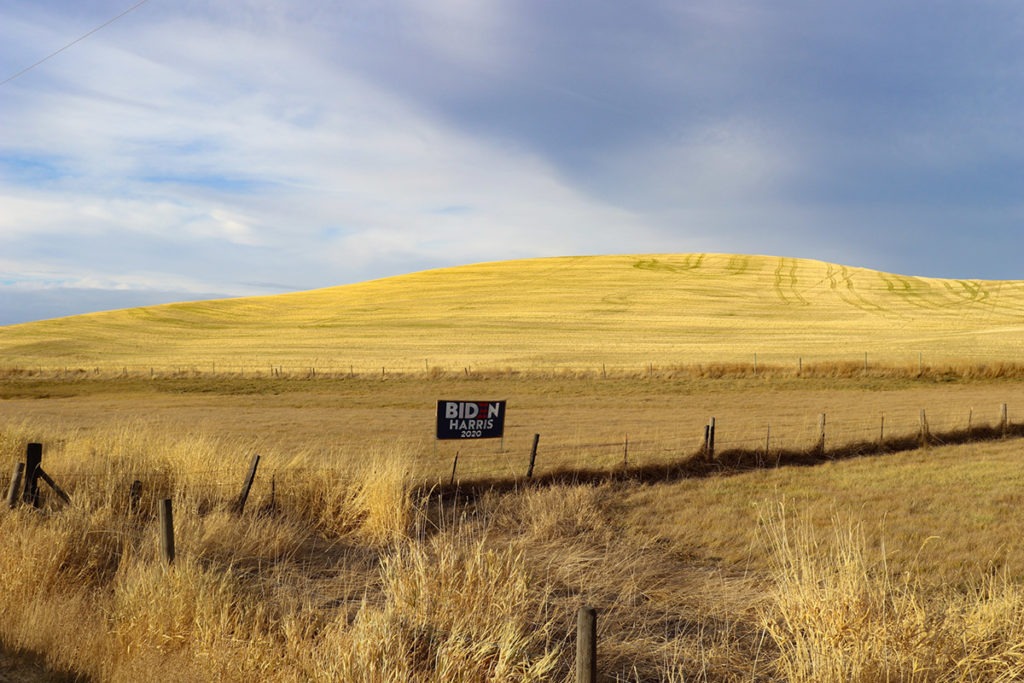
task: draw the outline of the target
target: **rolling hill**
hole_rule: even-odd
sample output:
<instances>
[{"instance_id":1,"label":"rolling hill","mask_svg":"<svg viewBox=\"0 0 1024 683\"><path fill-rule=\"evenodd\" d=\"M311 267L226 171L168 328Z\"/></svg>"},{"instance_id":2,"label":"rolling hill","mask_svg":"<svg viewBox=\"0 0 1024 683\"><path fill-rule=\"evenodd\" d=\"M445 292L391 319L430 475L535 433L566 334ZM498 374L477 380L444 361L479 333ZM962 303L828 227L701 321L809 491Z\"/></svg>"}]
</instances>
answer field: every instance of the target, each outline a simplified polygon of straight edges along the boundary
<instances>
[{"instance_id":1,"label":"rolling hill","mask_svg":"<svg viewBox=\"0 0 1024 683\"><path fill-rule=\"evenodd\" d=\"M682 254L547 258L487 263L428 271L350 285L282 295L182 303L89 314L0 328L0 367L50 367L266 369L270 367L410 371L432 368L620 368L708 363L751 362L755 353L762 363L848 361L884 363L1017 362L1024 357L1024 281L953 280L910 277L804 259L722 254Z\"/></svg>"}]
</instances>

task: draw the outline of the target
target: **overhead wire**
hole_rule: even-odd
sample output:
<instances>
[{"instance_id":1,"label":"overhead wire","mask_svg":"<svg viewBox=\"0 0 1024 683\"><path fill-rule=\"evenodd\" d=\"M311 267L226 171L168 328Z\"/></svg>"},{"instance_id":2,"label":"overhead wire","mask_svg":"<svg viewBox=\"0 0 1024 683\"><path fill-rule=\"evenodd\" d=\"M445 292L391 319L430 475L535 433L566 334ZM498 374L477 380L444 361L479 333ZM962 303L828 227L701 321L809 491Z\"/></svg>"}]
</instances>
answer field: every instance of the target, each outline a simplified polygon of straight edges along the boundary
<instances>
[{"instance_id":1,"label":"overhead wire","mask_svg":"<svg viewBox=\"0 0 1024 683\"><path fill-rule=\"evenodd\" d=\"M84 34L29 66L16 73L0 82L1 87L39 66L70 48L137 9L149 0L140 0L136 4L109 20Z\"/></svg>"}]
</instances>

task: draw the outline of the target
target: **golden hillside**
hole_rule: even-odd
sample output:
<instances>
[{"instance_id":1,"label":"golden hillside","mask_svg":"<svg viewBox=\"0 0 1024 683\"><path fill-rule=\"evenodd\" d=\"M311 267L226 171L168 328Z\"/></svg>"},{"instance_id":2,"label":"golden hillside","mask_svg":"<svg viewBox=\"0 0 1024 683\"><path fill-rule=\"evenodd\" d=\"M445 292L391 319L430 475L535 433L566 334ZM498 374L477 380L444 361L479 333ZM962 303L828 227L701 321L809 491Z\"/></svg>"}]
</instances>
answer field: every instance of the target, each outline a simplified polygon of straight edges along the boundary
<instances>
[{"instance_id":1,"label":"golden hillside","mask_svg":"<svg viewBox=\"0 0 1024 683\"><path fill-rule=\"evenodd\" d=\"M0 364L5 367L212 368L216 370L298 368L413 371L431 368L627 368L720 362L782 363L844 361L908 364L923 358L930 363L1020 361L1024 347L1024 281L947 280L904 276L804 259L720 254L683 254L547 258L488 263L421 272L351 285L282 295L173 304L91 314L0 328Z\"/></svg>"}]
</instances>

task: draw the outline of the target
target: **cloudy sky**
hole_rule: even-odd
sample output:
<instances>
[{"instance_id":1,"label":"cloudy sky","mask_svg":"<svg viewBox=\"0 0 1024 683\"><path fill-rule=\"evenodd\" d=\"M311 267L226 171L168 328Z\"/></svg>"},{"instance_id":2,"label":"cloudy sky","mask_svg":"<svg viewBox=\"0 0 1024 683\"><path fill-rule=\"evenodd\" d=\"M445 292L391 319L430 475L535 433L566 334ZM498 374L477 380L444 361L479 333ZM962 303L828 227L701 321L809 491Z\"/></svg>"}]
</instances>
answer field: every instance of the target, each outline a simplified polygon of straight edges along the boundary
<instances>
[{"instance_id":1,"label":"cloudy sky","mask_svg":"<svg viewBox=\"0 0 1024 683\"><path fill-rule=\"evenodd\" d=\"M1017 0L832 2L821 0L350 0L149 0L90 35L139 0L4 0L0 7L0 97L0 324L156 302L303 290L470 262L553 255L711 251L807 257L913 275L998 279L1024 279L1024 5Z\"/></svg>"}]
</instances>

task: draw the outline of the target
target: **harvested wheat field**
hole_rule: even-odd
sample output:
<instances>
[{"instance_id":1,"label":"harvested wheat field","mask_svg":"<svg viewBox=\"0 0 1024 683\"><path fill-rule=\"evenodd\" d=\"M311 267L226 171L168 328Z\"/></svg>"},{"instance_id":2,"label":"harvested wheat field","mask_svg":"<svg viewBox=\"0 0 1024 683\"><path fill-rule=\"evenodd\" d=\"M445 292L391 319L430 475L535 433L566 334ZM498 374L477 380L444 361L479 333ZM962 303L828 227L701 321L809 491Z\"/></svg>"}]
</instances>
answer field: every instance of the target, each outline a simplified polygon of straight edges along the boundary
<instances>
[{"instance_id":1,"label":"harvested wheat field","mask_svg":"<svg viewBox=\"0 0 1024 683\"><path fill-rule=\"evenodd\" d=\"M1024 678L1024 519L1020 516L1024 387L1016 353L1024 318L1024 284L907 278L809 261L718 254L538 260L474 266L303 294L136 309L0 328L0 460L8 473L34 443L42 444L42 468L70 502L41 480L37 508L17 488L0 518L5 549L0 555L0 644L63 681L576 681L577 610L596 609L598 681L1009 681ZM440 399L507 400L508 416L501 440L434 441L435 405ZM166 500L173 511L174 560L161 545ZM242 491L257 453L261 456L243 506ZM527 476L534 435L540 435L532 476ZM714 417L716 438L710 451L705 432Z\"/></svg>"},{"instance_id":2,"label":"harvested wheat field","mask_svg":"<svg viewBox=\"0 0 1024 683\"><path fill-rule=\"evenodd\" d=\"M897 275L803 259L717 254L686 254L556 258L489 263L424 272L334 288L274 296L174 304L101 313L0 328L0 356L7 367L122 371L283 372L361 373L514 369L567 369L623 372L688 365L761 362L796 368L800 363L851 362L905 366L1018 362L1024 349L1024 281L941 280Z\"/></svg>"}]
</instances>

